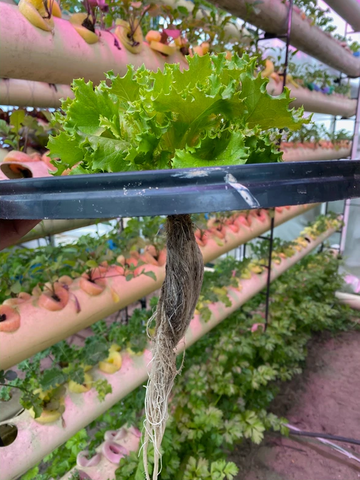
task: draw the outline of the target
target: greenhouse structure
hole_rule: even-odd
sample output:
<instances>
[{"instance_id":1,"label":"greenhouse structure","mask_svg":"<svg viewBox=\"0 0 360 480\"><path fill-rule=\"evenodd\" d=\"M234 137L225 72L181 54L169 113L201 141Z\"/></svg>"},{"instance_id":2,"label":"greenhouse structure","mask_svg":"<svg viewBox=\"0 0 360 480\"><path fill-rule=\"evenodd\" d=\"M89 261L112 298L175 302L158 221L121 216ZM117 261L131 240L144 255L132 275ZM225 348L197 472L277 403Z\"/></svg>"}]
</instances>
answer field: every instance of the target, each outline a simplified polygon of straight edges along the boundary
<instances>
[{"instance_id":1,"label":"greenhouse structure","mask_svg":"<svg viewBox=\"0 0 360 480\"><path fill-rule=\"evenodd\" d=\"M360 473L360 0L0 0L0 480L356 480Z\"/></svg>"}]
</instances>

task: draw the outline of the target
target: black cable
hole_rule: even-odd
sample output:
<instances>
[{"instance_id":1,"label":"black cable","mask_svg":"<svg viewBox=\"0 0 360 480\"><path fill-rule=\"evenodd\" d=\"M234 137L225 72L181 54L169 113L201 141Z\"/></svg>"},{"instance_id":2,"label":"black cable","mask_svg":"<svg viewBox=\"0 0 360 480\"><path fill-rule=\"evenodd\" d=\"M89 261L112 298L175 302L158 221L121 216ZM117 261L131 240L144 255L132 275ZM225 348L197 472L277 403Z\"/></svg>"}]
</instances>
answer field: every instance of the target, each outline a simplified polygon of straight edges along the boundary
<instances>
[{"instance_id":1,"label":"black cable","mask_svg":"<svg viewBox=\"0 0 360 480\"><path fill-rule=\"evenodd\" d=\"M357 445L360 445L360 440L353 439L340 436L333 435L321 433L298 431L292 430L290 427L290 434L292 435L296 435L310 437L316 437L324 439L332 440L342 442L349 443Z\"/></svg>"}]
</instances>

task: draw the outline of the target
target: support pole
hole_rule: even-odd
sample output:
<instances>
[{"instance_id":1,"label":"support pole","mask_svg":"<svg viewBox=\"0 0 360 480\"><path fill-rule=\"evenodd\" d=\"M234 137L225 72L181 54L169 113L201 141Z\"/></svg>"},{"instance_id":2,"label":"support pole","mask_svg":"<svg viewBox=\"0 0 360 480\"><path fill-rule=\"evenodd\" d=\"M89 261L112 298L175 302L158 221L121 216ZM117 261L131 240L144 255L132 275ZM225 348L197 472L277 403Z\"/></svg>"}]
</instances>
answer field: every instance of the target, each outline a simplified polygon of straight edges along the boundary
<instances>
[{"instance_id":1,"label":"support pole","mask_svg":"<svg viewBox=\"0 0 360 480\"><path fill-rule=\"evenodd\" d=\"M269 242L268 268L267 279L266 295L265 314L265 323L264 330L266 331L268 324L269 319L270 297L270 288L272 269L273 238L274 236L274 224L275 210L273 209L269 211L271 218L271 224ZM291 30L292 24L293 4L293 0L289 0L287 16L287 25L286 40L285 59L283 73L282 72L283 78L282 91L284 91L286 84L287 76L287 72L289 57L289 53Z\"/></svg>"},{"instance_id":2,"label":"support pole","mask_svg":"<svg viewBox=\"0 0 360 480\"><path fill-rule=\"evenodd\" d=\"M358 144L359 137L360 115L360 84L358 87L358 94L356 114L355 122L354 127L354 132L351 151L351 160L355 160L357 158ZM349 216L350 212L351 199L347 199L345 202L343 214L343 219L344 225L341 232L340 245L340 249L339 253L342 255L345 249L347 232Z\"/></svg>"},{"instance_id":3,"label":"support pole","mask_svg":"<svg viewBox=\"0 0 360 480\"><path fill-rule=\"evenodd\" d=\"M265 317L265 325L264 330L266 331L268 324L269 317L270 297L271 272L272 266L273 239L274 235L274 223L275 211L273 210L274 211L270 211L271 215L271 225L269 243L268 269L267 276L266 294Z\"/></svg>"}]
</instances>

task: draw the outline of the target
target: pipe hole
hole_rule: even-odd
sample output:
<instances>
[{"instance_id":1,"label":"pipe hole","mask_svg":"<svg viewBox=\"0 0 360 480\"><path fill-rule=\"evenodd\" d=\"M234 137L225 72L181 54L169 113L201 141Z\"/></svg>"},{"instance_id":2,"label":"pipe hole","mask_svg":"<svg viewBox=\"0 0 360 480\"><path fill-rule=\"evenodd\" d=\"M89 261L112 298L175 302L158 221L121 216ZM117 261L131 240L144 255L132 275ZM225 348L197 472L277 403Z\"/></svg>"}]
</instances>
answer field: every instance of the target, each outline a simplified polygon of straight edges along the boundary
<instances>
[{"instance_id":1,"label":"pipe hole","mask_svg":"<svg viewBox=\"0 0 360 480\"><path fill-rule=\"evenodd\" d=\"M79 480L92 480L90 476L86 473L86 472L79 470L77 471Z\"/></svg>"},{"instance_id":2,"label":"pipe hole","mask_svg":"<svg viewBox=\"0 0 360 480\"><path fill-rule=\"evenodd\" d=\"M6 424L2 424L4 425L0 425L0 447L5 447L11 445L16 439L18 434L18 430L16 426L14 425Z\"/></svg>"},{"instance_id":3,"label":"pipe hole","mask_svg":"<svg viewBox=\"0 0 360 480\"><path fill-rule=\"evenodd\" d=\"M31 170L23 166L15 163L9 163L3 163L0 168L1 168L2 172L10 179L32 178L32 174Z\"/></svg>"}]
</instances>

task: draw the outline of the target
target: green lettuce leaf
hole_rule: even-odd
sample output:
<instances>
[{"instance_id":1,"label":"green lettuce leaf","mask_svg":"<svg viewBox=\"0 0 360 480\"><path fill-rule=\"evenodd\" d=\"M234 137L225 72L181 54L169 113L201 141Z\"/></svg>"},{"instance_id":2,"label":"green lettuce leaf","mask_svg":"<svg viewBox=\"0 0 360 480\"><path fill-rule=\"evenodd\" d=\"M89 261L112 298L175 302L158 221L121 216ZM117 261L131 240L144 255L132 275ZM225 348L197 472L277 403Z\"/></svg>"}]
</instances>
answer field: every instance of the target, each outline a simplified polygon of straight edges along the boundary
<instances>
[{"instance_id":1,"label":"green lettuce leaf","mask_svg":"<svg viewBox=\"0 0 360 480\"><path fill-rule=\"evenodd\" d=\"M266 90L267 80L256 75L256 58L234 56L231 61L226 60L225 54L188 58L189 68L183 71L177 64L166 64L163 71L150 72L144 66L136 70L129 65L125 76L119 77L110 72L106 75L106 79L94 88L92 83L80 79L73 81L74 99L63 102L63 115L58 113L54 117L63 130L55 137L50 138L48 146L58 175L70 168L70 174L214 166L281 161L281 155L275 143L279 129L297 130L307 121L302 119L302 110L289 110L290 99L288 90L278 97L271 97Z\"/></svg>"},{"instance_id":2,"label":"green lettuce leaf","mask_svg":"<svg viewBox=\"0 0 360 480\"><path fill-rule=\"evenodd\" d=\"M210 139L205 139L195 153L191 153L187 150L177 150L172 163L173 168L194 168L214 166L236 165L246 163L248 156L248 149L245 145L243 133L239 132L232 132L231 134L226 136L228 138Z\"/></svg>"}]
</instances>

